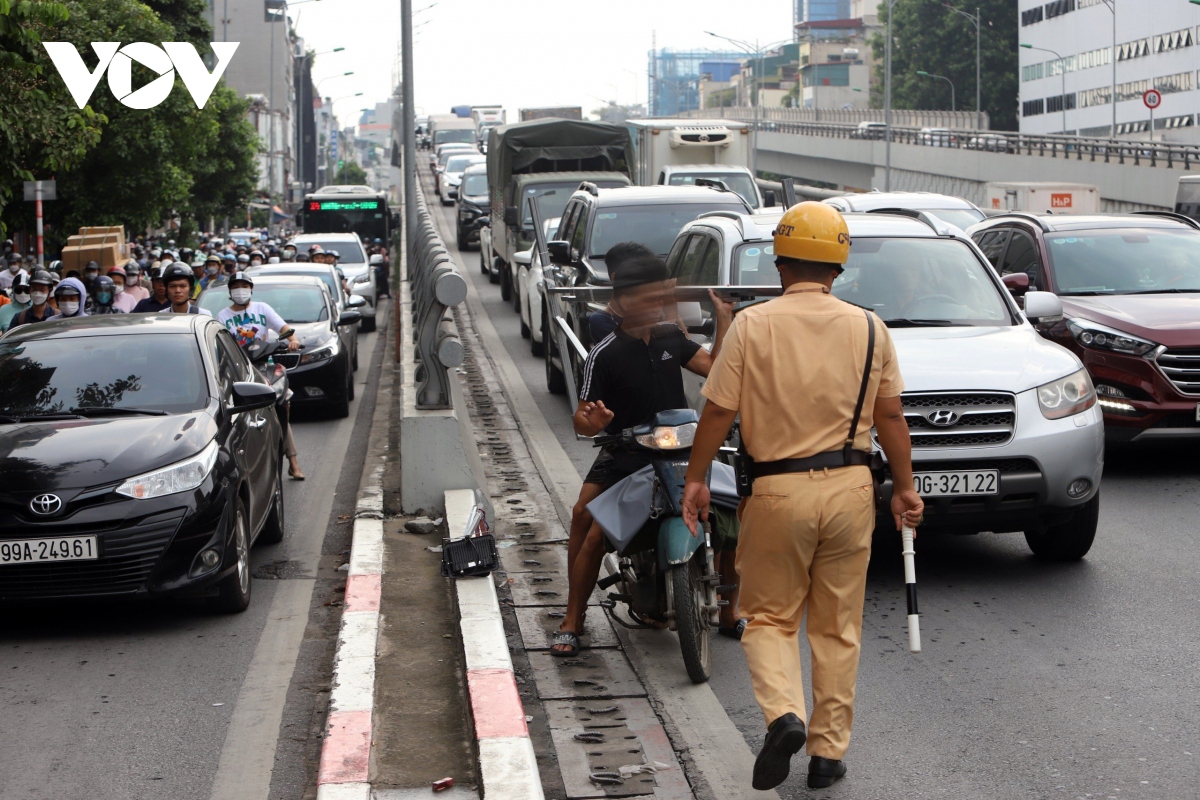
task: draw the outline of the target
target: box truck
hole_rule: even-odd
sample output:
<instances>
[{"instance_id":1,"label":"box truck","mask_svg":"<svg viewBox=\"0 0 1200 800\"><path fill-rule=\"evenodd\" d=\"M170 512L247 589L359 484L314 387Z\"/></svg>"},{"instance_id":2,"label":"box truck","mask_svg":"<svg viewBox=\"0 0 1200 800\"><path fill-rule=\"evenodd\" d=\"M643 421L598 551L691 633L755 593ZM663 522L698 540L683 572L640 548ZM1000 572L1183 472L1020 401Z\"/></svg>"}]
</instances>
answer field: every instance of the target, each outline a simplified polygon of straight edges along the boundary
<instances>
[{"instance_id":1,"label":"box truck","mask_svg":"<svg viewBox=\"0 0 1200 800\"><path fill-rule=\"evenodd\" d=\"M582 107L546 107L544 108L519 109L520 122L524 122L537 119L552 118L575 120L583 120Z\"/></svg>"},{"instance_id":2,"label":"box truck","mask_svg":"<svg viewBox=\"0 0 1200 800\"><path fill-rule=\"evenodd\" d=\"M476 143L476 131L474 122L468 117L464 118L453 115L432 115L429 122L431 148L436 149L438 145L450 142L462 142L472 144Z\"/></svg>"},{"instance_id":3,"label":"box truck","mask_svg":"<svg viewBox=\"0 0 1200 800\"><path fill-rule=\"evenodd\" d=\"M983 210L1000 211L1023 211L1040 213L1071 214L1092 214L1100 212L1100 199L1097 187L1089 184L1048 182L991 182L985 185L986 198Z\"/></svg>"},{"instance_id":4,"label":"box truck","mask_svg":"<svg viewBox=\"0 0 1200 800\"><path fill-rule=\"evenodd\" d=\"M697 181L716 181L741 195L753 209L774 205L774 194L761 192L749 167L752 136L747 123L720 119L632 119L625 122L635 146L635 179L638 185L696 185Z\"/></svg>"}]
</instances>

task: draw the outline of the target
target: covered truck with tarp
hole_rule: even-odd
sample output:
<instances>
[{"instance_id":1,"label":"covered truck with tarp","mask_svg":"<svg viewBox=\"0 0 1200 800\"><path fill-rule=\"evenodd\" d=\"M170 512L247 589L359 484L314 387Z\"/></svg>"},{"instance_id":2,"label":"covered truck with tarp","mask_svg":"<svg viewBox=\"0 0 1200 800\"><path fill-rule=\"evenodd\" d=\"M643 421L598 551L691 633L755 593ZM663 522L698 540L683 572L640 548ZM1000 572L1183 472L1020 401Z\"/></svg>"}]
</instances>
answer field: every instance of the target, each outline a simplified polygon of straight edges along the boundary
<instances>
[{"instance_id":1,"label":"covered truck with tarp","mask_svg":"<svg viewBox=\"0 0 1200 800\"><path fill-rule=\"evenodd\" d=\"M513 288L512 264L514 255L531 247L534 240L532 222L525 213L525 194L532 191L541 197L544 218L557 217L580 182L591 181L600 186L628 185L632 179L633 145L628 131L624 126L581 120L539 119L498 126L490 130L487 154L488 185L491 202L490 224L481 231L481 267L491 275L493 281L501 283L503 294L507 300ZM556 180L553 173L563 173L562 180Z\"/></svg>"}]
</instances>

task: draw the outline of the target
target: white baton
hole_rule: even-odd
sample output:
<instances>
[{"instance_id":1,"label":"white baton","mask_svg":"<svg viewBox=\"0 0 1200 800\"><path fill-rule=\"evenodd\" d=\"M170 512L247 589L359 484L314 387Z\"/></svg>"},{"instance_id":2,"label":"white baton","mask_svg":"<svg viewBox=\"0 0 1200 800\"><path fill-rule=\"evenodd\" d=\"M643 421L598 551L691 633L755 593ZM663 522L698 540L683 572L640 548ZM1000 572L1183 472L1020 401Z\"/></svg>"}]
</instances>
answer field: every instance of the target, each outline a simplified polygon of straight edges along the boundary
<instances>
[{"instance_id":1,"label":"white baton","mask_svg":"<svg viewBox=\"0 0 1200 800\"><path fill-rule=\"evenodd\" d=\"M909 650L913 653L919 653L921 649L918 608L916 590L914 536L914 529L904 524L902 528L902 537L904 569L907 601L907 617L909 640Z\"/></svg>"}]
</instances>

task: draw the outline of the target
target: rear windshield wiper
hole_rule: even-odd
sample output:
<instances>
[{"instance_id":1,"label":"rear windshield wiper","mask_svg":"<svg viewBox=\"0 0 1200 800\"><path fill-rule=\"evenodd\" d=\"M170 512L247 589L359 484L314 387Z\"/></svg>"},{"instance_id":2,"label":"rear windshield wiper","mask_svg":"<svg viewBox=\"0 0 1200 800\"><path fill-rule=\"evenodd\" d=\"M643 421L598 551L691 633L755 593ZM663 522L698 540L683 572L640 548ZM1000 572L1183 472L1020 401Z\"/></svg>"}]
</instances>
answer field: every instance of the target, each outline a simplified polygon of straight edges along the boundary
<instances>
[{"instance_id":1,"label":"rear windshield wiper","mask_svg":"<svg viewBox=\"0 0 1200 800\"><path fill-rule=\"evenodd\" d=\"M131 407L118 407L84 406L72 408L71 412L78 415L87 416L149 415L154 416L167 416L168 412L158 409Z\"/></svg>"},{"instance_id":2,"label":"rear windshield wiper","mask_svg":"<svg viewBox=\"0 0 1200 800\"><path fill-rule=\"evenodd\" d=\"M940 327L967 326L967 323L956 322L951 320L941 319L913 319L900 318L885 320L885 324L889 327L903 328L908 327Z\"/></svg>"}]
</instances>

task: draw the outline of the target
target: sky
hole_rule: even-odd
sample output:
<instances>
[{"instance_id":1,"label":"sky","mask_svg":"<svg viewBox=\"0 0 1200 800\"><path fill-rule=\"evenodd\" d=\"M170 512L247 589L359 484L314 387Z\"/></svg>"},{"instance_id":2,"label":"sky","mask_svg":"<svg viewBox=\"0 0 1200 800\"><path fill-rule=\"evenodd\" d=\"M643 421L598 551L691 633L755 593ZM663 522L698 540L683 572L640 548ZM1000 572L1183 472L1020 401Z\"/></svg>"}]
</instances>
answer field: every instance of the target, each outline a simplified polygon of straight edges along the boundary
<instances>
[{"instance_id":1,"label":"sky","mask_svg":"<svg viewBox=\"0 0 1200 800\"><path fill-rule=\"evenodd\" d=\"M647 102L647 55L657 34L657 46L681 49L735 49L704 31L767 45L791 38L792 0L435 0L414 0L414 91L418 114L449 113L450 106L500 104L508 110L508 121L515 121L518 107L581 106L585 114L612 101L624 104ZM346 50L316 57L313 73L321 94L335 99L335 110L344 125L356 120L358 110L386 100L393 93L400 32L399 0L310 0L290 4L289 13L307 47L319 53L341 46Z\"/></svg>"}]
</instances>

